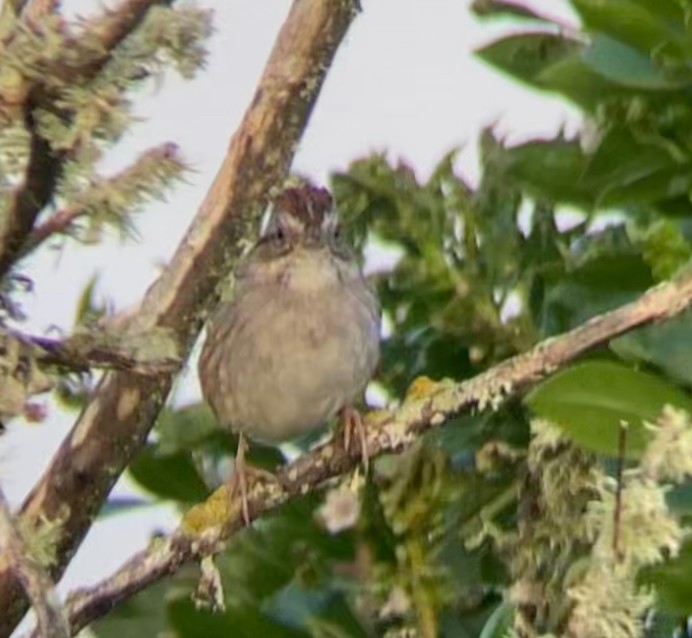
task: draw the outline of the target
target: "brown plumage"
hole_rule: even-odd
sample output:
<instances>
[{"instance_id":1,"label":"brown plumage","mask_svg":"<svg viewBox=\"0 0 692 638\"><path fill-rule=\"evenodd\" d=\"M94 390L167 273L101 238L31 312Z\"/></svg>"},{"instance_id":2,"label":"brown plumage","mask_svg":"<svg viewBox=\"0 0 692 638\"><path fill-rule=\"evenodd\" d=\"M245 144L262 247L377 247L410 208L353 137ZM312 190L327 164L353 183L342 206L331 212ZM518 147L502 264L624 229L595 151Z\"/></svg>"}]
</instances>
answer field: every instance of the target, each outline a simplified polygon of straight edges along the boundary
<instances>
[{"instance_id":1,"label":"brown plumage","mask_svg":"<svg viewBox=\"0 0 692 638\"><path fill-rule=\"evenodd\" d=\"M248 519L244 460L244 435L266 441L281 442L304 434L322 426L340 411L351 424L348 433L355 428L363 446L362 423L350 407L362 394L375 368L379 354L380 306L353 258L351 251L341 240L331 196L326 189L304 186L288 189L278 198L267 230L236 273L236 287L234 299L220 308L210 323L199 366L203 394L221 422L240 434L241 440L232 486L240 489L244 516Z\"/></svg>"}]
</instances>

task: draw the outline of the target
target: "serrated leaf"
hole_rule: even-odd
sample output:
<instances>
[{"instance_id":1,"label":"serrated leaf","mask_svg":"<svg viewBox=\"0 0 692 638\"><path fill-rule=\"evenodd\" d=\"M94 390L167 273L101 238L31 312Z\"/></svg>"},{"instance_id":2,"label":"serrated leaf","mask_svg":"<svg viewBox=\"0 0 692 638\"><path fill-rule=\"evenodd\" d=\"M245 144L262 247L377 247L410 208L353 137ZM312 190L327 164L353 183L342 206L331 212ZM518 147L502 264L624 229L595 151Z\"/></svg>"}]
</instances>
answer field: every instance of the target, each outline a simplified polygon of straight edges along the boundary
<instances>
[{"instance_id":1,"label":"serrated leaf","mask_svg":"<svg viewBox=\"0 0 692 638\"><path fill-rule=\"evenodd\" d=\"M664 379L611 362L595 361L577 365L557 374L540 385L527 395L525 402L536 415L550 421L560 428L577 443L587 449L614 456L618 454L618 444L621 426L626 425L626 456L636 459L640 456L651 436L644 425L644 421L655 422L665 405L670 405L692 412L692 402L687 394Z\"/></svg>"}]
</instances>

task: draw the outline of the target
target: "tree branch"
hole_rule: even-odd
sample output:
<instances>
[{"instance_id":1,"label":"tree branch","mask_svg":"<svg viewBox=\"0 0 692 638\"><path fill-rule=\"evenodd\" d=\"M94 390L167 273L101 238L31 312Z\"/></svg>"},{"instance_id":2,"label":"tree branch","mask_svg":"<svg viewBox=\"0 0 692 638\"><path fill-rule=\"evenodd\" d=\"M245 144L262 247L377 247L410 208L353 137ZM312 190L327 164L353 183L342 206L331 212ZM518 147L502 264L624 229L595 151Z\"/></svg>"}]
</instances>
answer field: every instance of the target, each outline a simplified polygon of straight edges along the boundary
<instances>
[{"instance_id":1,"label":"tree branch","mask_svg":"<svg viewBox=\"0 0 692 638\"><path fill-rule=\"evenodd\" d=\"M100 179L84 192L77 201L72 202L52 215L44 222L33 229L25 241L21 251L23 256L32 251L42 243L55 234L69 234L75 222L79 219L97 212L102 216L117 217L131 211L134 205L138 205L158 194L156 189L147 178L153 173L157 173L161 189L165 182L178 176L185 168L183 161L178 156L178 149L174 144L165 143L144 152L126 169L108 178Z\"/></svg>"},{"instance_id":2,"label":"tree branch","mask_svg":"<svg viewBox=\"0 0 692 638\"><path fill-rule=\"evenodd\" d=\"M14 95L7 96L0 93L0 107L21 112L30 138L27 167L22 181L13 191L0 217L0 280L5 277L21 253L25 240L33 228L37 217L53 196L64 160L63 153L54 152L49 144L38 132L34 116L36 105L51 101L50 92L25 80L22 87L13 87L13 92L22 96L18 103ZM80 73L92 77L98 73L108 59L112 50L138 26L150 8L158 4L169 4L169 0L124 0L120 5L89 23L88 37L96 37L104 49L103 55L94 60L90 60ZM41 12L52 3L42 3L40 5Z\"/></svg>"},{"instance_id":3,"label":"tree branch","mask_svg":"<svg viewBox=\"0 0 692 638\"><path fill-rule=\"evenodd\" d=\"M67 638L71 635L69 626L54 590L53 584L41 566L31 555L27 548L20 532L17 528L4 494L0 487L0 546L3 550L3 555L9 563L9 567L20 581L30 599L36 614L38 627L36 633L39 638Z\"/></svg>"},{"instance_id":4,"label":"tree branch","mask_svg":"<svg viewBox=\"0 0 692 638\"><path fill-rule=\"evenodd\" d=\"M610 312L598 316L570 332L542 342L526 353L516 356L469 380L459 383L418 381L400 409L393 413L372 413L366 417L368 450L370 459L385 453L397 452L409 446L425 431L440 426L464 412L489 407L495 408L508 399L516 396L587 351L637 327L672 317L692 305L692 275L683 279L652 288L635 301ZM221 551L230 533L243 527L243 516L238 506L228 515L225 488L221 488L204 503L194 507L187 513L180 528L168 537L156 539L156 543L133 556L111 576L94 586L77 590L68 597L66 607L73 635L90 623L108 613L116 604L175 571L187 563ZM344 451L342 441L335 440L322 445L282 468L277 473L278 483L259 484L252 489L248 501L251 521L275 509L292 497L316 490L327 481L353 470L360 462L360 450Z\"/></svg>"},{"instance_id":5,"label":"tree branch","mask_svg":"<svg viewBox=\"0 0 692 638\"><path fill-rule=\"evenodd\" d=\"M218 299L216 288L229 271L244 242L255 236L259 220L274 190L282 186L294 153L335 52L356 13L356 0L301 0L294 3L278 37L252 103L233 138L223 164L196 217L167 269L149 290L129 327L136 334L159 328L169 329L186 354L194 343L210 306ZM60 529L53 578L60 576L88 530L108 492L144 441L167 397L174 376L170 374L148 377L120 372L106 374L92 402L84 410L45 473L23 505L22 515L26 523L38 528L49 522ZM8 637L26 609L25 597L15 577L8 570L0 571L0 637Z\"/></svg>"},{"instance_id":6,"label":"tree branch","mask_svg":"<svg viewBox=\"0 0 692 638\"><path fill-rule=\"evenodd\" d=\"M0 354L6 345L6 340L15 340L28 350L27 355L44 365L55 366L79 372L85 372L95 368L128 371L143 375L155 375L177 371L182 361L176 353L176 343L171 339L166 339L166 335L149 332L142 334L133 334L94 330L75 334L62 340L27 335L8 330L0 327ZM159 342L153 349L151 346L153 341ZM0 390L2 380L0 374Z\"/></svg>"}]
</instances>

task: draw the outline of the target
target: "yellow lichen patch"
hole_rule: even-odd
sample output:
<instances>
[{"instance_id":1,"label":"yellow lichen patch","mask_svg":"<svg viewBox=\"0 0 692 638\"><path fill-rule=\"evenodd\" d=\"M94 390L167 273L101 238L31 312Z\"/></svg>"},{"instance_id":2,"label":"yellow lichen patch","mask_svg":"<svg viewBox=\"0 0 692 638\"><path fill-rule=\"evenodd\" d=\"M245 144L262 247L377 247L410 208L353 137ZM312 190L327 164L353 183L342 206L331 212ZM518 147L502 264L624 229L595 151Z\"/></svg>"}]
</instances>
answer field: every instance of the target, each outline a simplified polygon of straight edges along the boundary
<instances>
[{"instance_id":1,"label":"yellow lichen patch","mask_svg":"<svg viewBox=\"0 0 692 638\"><path fill-rule=\"evenodd\" d=\"M366 426L376 426L380 425L384 423L391 418L392 412L388 410L384 409L373 409L364 415L363 419Z\"/></svg>"},{"instance_id":2,"label":"yellow lichen patch","mask_svg":"<svg viewBox=\"0 0 692 638\"><path fill-rule=\"evenodd\" d=\"M193 535L198 535L208 529L221 526L233 516L238 514L235 510L240 510L240 503L233 503L233 511L229 511L229 500L226 486L224 485L215 491L203 502L193 506L184 516L181 524L181 528L186 534Z\"/></svg>"},{"instance_id":3,"label":"yellow lichen patch","mask_svg":"<svg viewBox=\"0 0 692 638\"><path fill-rule=\"evenodd\" d=\"M406 393L405 402L416 401L430 397L438 389L440 384L427 376L420 376L413 380Z\"/></svg>"}]
</instances>

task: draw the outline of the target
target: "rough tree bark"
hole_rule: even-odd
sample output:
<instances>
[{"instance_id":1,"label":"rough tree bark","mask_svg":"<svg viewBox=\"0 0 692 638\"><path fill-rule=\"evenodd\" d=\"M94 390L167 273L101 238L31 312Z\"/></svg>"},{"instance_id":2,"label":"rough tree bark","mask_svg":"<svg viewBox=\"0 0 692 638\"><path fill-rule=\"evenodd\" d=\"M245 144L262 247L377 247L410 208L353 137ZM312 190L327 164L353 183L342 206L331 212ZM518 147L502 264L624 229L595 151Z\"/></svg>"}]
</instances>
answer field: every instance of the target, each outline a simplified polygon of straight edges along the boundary
<instances>
[{"instance_id":1,"label":"rough tree bark","mask_svg":"<svg viewBox=\"0 0 692 638\"><path fill-rule=\"evenodd\" d=\"M358 9L356 0L302 0L295 2L279 34L252 103L233 138L219 172L193 222L164 273L149 290L128 327L135 332L165 328L178 343L182 353L188 353L215 298L218 284L228 273L240 249L240 243L254 235L258 221L274 190L281 186L332 59ZM49 524L59 531L52 577L59 578L87 532L110 489L144 441L168 395L175 374L144 376L129 372L111 372L104 377L92 401L84 409L47 470L24 503L21 512L26 528L37 528ZM0 637L8 637L28 607L22 587L9 568L0 558Z\"/></svg>"}]
</instances>

